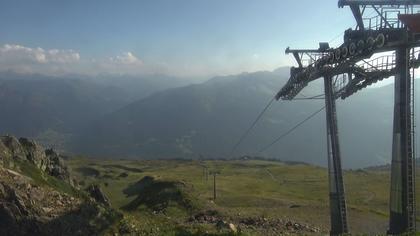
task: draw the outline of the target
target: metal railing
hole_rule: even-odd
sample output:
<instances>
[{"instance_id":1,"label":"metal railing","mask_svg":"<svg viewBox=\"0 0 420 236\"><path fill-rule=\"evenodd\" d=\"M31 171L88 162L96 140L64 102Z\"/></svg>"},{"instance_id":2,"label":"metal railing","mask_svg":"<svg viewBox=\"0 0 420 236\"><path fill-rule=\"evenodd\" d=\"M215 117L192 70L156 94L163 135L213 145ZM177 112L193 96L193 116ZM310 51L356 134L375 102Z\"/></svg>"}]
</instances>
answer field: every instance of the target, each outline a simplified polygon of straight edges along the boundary
<instances>
[{"instance_id":1,"label":"metal railing","mask_svg":"<svg viewBox=\"0 0 420 236\"><path fill-rule=\"evenodd\" d=\"M393 53L393 54L381 56L368 61L364 60L363 60L356 65L361 68L366 72L388 71L389 71L395 68L396 64L395 59L395 53Z\"/></svg>"},{"instance_id":2,"label":"metal railing","mask_svg":"<svg viewBox=\"0 0 420 236\"><path fill-rule=\"evenodd\" d=\"M371 7L367 7L373 10L374 16L367 16L363 17L363 21L367 29L373 30L377 30L393 28L403 28L406 26L399 20L398 15L401 14L412 14L420 12L419 6L411 6L399 5L401 6L381 7L380 10Z\"/></svg>"},{"instance_id":3,"label":"metal railing","mask_svg":"<svg viewBox=\"0 0 420 236\"><path fill-rule=\"evenodd\" d=\"M380 56L370 60L369 61L365 60L360 61L360 62L356 64L366 72L388 71L395 69L396 63L396 58L395 53L392 53L392 54ZM414 53L410 53L410 67L414 67L412 63L420 63L420 48L414 49Z\"/></svg>"}]
</instances>

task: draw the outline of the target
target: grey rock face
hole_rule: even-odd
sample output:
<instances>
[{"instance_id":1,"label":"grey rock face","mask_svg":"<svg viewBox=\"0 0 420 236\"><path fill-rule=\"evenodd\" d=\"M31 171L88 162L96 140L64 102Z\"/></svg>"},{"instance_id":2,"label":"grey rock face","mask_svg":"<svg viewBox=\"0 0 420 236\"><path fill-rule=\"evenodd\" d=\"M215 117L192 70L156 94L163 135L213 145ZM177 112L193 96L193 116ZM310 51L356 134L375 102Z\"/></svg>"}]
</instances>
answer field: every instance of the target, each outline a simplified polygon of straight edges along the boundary
<instances>
[{"instance_id":1,"label":"grey rock face","mask_svg":"<svg viewBox=\"0 0 420 236\"><path fill-rule=\"evenodd\" d=\"M46 149L45 152L46 159L48 160L48 163L46 167L46 172L50 175L62 180L69 181L71 182L71 180L68 168L65 164L63 160L58 153L57 153L52 149Z\"/></svg>"},{"instance_id":2,"label":"grey rock face","mask_svg":"<svg viewBox=\"0 0 420 236\"><path fill-rule=\"evenodd\" d=\"M10 154L12 158L22 160L26 160L26 154L22 147L22 146L18 140L15 137L6 135L8 136L4 136L0 137L0 139L2 143L8 150L7 149L9 156Z\"/></svg>"},{"instance_id":3,"label":"grey rock face","mask_svg":"<svg viewBox=\"0 0 420 236\"><path fill-rule=\"evenodd\" d=\"M59 179L69 183L73 185L68 168L61 157L58 153L51 149L43 150L45 149L34 141L26 138L20 138L19 140L12 136L0 136L0 164L7 168L11 168L15 165L14 161L16 160L25 162L25 161L29 162L37 167L37 168L51 176L53 176Z\"/></svg>"},{"instance_id":4,"label":"grey rock face","mask_svg":"<svg viewBox=\"0 0 420 236\"><path fill-rule=\"evenodd\" d=\"M49 161L46 157L45 153L43 148L37 144L36 143L35 141L27 139L28 138L20 138L19 141L24 150L26 155L26 159L35 165L40 169L43 171L45 171Z\"/></svg>"},{"instance_id":5,"label":"grey rock face","mask_svg":"<svg viewBox=\"0 0 420 236\"><path fill-rule=\"evenodd\" d=\"M4 143L0 140L0 164L1 164L7 168L12 168L14 167L12 159L13 159L13 156L8 147L6 147Z\"/></svg>"},{"instance_id":6,"label":"grey rock face","mask_svg":"<svg viewBox=\"0 0 420 236\"><path fill-rule=\"evenodd\" d=\"M109 200L98 185L94 185L94 184L88 187L86 191L90 194L90 196L98 202L105 205L106 206L110 206L110 204Z\"/></svg>"},{"instance_id":7,"label":"grey rock face","mask_svg":"<svg viewBox=\"0 0 420 236\"><path fill-rule=\"evenodd\" d=\"M0 219L2 219L0 222L0 234L3 235L21 235L21 233L19 229L19 225L17 221L21 216L21 213L19 209L15 204L5 202L1 202L3 203L0 203Z\"/></svg>"}]
</instances>

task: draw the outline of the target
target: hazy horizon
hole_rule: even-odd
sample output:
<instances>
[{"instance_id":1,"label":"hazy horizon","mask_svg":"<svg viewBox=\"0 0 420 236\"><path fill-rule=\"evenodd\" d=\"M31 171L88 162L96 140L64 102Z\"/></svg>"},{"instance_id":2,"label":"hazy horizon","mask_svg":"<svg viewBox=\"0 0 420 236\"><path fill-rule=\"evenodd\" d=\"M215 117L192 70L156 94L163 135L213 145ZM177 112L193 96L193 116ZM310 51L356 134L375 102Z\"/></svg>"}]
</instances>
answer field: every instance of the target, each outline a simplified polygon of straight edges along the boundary
<instances>
[{"instance_id":1,"label":"hazy horizon","mask_svg":"<svg viewBox=\"0 0 420 236\"><path fill-rule=\"evenodd\" d=\"M140 74L159 73L191 78L196 77L200 78L275 69L282 66L290 66L294 64L292 57L284 54L285 47L316 48L318 41L329 41L332 45L340 41L342 30L353 26L354 22L350 11L343 9L337 9L335 0L330 0L321 3L307 0L301 2L268 0L263 3L251 1L198 1L185 0L176 2L162 1L125 1L115 5L112 1L73 1L64 3L53 1L2 1L0 12L0 25L2 32L0 39L0 71L11 70L20 72L50 74L64 74L69 73L94 75L106 73L117 74ZM306 18L300 16L310 14L310 25ZM330 12L327 21L324 12ZM318 12L313 9L323 9Z\"/></svg>"}]
</instances>

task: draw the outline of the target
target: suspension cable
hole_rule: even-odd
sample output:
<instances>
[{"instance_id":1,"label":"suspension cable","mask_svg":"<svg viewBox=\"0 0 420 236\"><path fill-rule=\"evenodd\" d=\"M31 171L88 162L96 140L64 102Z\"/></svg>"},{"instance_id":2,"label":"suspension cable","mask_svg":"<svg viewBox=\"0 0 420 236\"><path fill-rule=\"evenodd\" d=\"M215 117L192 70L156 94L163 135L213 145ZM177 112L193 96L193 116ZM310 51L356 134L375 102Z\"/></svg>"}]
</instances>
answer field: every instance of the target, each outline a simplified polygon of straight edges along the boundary
<instances>
[{"instance_id":1,"label":"suspension cable","mask_svg":"<svg viewBox=\"0 0 420 236\"><path fill-rule=\"evenodd\" d=\"M251 125L239 139L238 141L232 149L229 155L229 156L233 156L232 155L236 150L242 142L254 127L263 115L268 109L275 100L275 97L273 97L268 103L263 110L262 110L254 121Z\"/></svg>"},{"instance_id":2,"label":"suspension cable","mask_svg":"<svg viewBox=\"0 0 420 236\"><path fill-rule=\"evenodd\" d=\"M326 108L325 107L325 106L313 113L309 116L290 129L277 138L269 144L264 147L257 152L257 154L259 154L270 148L270 147L278 142L285 137L291 133L300 126L302 125L309 120L319 113Z\"/></svg>"}]
</instances>

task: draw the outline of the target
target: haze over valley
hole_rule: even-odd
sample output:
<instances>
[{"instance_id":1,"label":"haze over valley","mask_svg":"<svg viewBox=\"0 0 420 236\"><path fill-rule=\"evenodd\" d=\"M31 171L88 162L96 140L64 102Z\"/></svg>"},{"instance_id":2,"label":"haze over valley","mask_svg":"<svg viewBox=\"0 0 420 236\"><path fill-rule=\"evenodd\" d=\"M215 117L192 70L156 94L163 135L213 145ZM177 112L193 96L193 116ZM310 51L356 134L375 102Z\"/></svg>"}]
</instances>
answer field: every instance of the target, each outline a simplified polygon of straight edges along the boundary
<instances>
[{"instance_id":1,"label":"haze over valley","mask_svg":"<svg viewBox=\"0 0 420 236\"><path fill-rule=\"evenodd\" d=\"M230 158L245 155L258 156L283 160L304 162L326 166L325 115L322 113L262 154L258 151L288 129L298 123L311 113L321 108L324 102L319 100L278 101L272 106L259 124L230 157L231 148L256 116L288 78L289 69L285 67L271 72L267 71L216 77L201 83L191 84L191 80L162 75L101 77L55 77L36 74L25 75L13 73L2 73L0 77L0 101L4 114L0 119L0 129L5 133L34 138L45 145L57 148L65 153L87 155L97 157L138 159L186 158L190 159L209 158ZM343 152L344 168L358 168L389 163L392 130L393 86L389 84L381 87L371 88L345 100L338 100L339 128ZM316 83L302 93L306 97L322 94L322 85ZM304 143L304 148L298 148Z\"/></svg>"}]
</instances>

